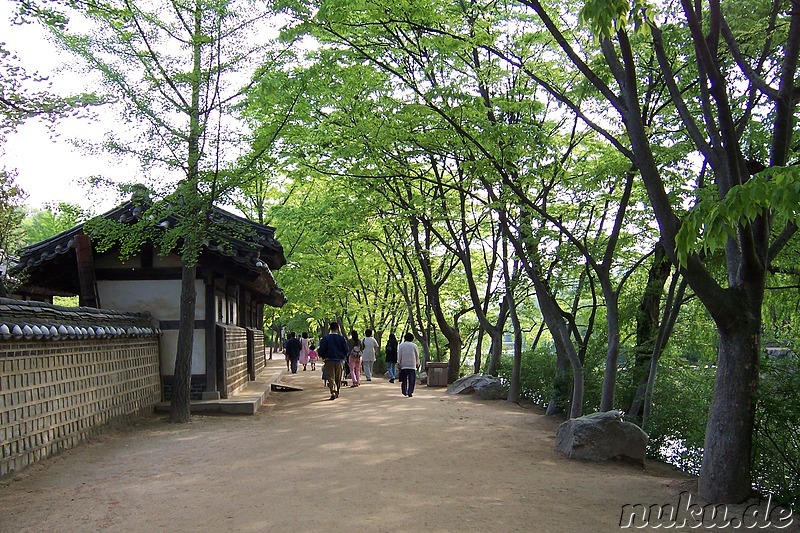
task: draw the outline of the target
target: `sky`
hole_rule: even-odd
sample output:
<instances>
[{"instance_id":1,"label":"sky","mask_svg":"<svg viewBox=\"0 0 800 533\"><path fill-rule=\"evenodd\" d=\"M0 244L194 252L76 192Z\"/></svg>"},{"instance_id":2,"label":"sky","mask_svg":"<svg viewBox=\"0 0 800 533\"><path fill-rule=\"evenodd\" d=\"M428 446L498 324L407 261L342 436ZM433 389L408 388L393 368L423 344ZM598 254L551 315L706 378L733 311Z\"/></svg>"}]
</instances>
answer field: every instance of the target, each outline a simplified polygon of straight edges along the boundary
<instances>
[{"instance_id":1,"label":"sky","mask_svg":"<svg viewBox=\"0 0 800 533\"><path fill-rule=\"evenodd\" d=\"M19 127L15 133L9 134L0 149L0 167L17 170L16 182L28 195L25 203L32 208L39 208L46 204L64 201L101 213L115 206L118 200L113 192L88 192L80 180L98 174L114 181L134 181L141 175L138 164L134 159L122 160L103 154L90 154L75 145L74 141L98 143L103 139L106 133L121 124L114 110L101 108L97 120L91 121L72 118L60 120L53 133L42 122L30 121ZM15 6L8 0L0 0L0 39L10 51L16 53L26 70L48 76L52 84L51 90L58 94L76 93L88 90L96 79L89 75L64 69L64 65L74 62L73 58L48 41L45 32L36 25L15 26L8 22Z\"/></svg>"}]
</instances>

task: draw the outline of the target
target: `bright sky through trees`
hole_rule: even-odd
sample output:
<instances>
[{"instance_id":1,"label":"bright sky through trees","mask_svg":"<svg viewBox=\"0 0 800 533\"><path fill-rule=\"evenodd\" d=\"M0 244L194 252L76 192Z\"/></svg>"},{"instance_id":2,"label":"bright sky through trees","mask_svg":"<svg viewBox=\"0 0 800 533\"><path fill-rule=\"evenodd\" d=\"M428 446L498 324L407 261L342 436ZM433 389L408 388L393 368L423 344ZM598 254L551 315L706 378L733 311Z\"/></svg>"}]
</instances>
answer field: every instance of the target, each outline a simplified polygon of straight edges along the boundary
<instances>
[{"instance_id":1,"label":"bright sky through trees","mask_svg":"<svg viewBox=\"0 0 800 533\"><path fill-rule=\"evenodd\" d=\"M91 121L84 118L62 118L52 130L40 121L32 120L22 125L0 145L0 165L18 172L16 182L28 195L26 204L36 209L47 203L62 201L74 203L97 212L105 211L116 204L114 193L88 194L81 181L87 177L100 175L115 181L135 180L139 172L138 164L135 160L122 161L99 151L90 155L73 143L77 141L94 144L102 142L106 132L119 125L116 113L109 105L94 110L98 117ZM15 7L11 1L0 2L0 38L7 49L16 54L29 74L37 73L48 78L52 85L49 90L62 95L89 90L98 82L89 75L69 69L69 65L77 65L77 61L47 40L46 32L37 24L17 25L9 23Z\"/></svg>"}]
</instances>

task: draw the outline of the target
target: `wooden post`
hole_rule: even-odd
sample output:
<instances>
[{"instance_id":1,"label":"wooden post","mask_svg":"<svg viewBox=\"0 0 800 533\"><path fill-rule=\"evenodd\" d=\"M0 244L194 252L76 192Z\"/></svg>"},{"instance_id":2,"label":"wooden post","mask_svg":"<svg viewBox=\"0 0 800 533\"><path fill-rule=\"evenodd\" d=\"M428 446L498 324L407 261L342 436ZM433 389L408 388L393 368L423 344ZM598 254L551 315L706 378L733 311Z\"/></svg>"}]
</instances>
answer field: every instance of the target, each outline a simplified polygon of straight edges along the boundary
<instances>
[{"instance_id":1,"label":"wooden post","mask_svg":"<svg viewBox=\"0 0 800 533\"><path fill-rule=\"evenodd\" d=\"M79 305L90 307L99 308L100 304L93 265L93 260L91 244L88 236L82 234L78 234L74 236L80 290L79 299Z\"/></svg>"}]
</instances>

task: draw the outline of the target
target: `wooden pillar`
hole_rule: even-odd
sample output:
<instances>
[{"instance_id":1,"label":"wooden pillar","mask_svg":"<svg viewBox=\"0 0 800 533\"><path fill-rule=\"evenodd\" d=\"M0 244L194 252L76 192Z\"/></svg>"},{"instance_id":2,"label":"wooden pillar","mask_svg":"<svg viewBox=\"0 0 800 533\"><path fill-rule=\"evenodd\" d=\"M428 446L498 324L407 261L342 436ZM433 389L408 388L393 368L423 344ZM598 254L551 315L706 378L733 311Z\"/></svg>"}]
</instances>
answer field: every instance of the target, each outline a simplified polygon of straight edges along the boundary
<instances>
[{"instance_id":1,"label":"wooden pillar","mask_svg":"<svg viewBox=\"0 0 800 533\"><path fill-rule=\"evenodd\" d=\"M88 236L82 234L78 234L74 236L80 290L79 299L79 305L90 307L99 308L100 304L93 265L93 260L91 244Z\"/></svg>"},{"instance_id":2,"label":"wooden pillar","mask_svg":"<svg viewBox=\"0 0 800 533\"><path fill-rule=\"evenodd\" d=\"M204 322L205 330L206 390L203 395L203 399L217 399L221 396L218 389L217 370L217 353L216 330L216 305L214 281L214 272L209 270L203 273L205 292L205 318Z\"/></svg>"},{"instance_id":3,"label":"wooden pillar","mask_svg":"<svg viewBox=\"0 0 800 533\"><path fill-rule=\"evenodd\" d=\"M236 299L237 315L236 325L243 328L248 327L248 316L246 302L246 291L243 286L237 285L235 295Z\"/></svg>"}]
</instances>

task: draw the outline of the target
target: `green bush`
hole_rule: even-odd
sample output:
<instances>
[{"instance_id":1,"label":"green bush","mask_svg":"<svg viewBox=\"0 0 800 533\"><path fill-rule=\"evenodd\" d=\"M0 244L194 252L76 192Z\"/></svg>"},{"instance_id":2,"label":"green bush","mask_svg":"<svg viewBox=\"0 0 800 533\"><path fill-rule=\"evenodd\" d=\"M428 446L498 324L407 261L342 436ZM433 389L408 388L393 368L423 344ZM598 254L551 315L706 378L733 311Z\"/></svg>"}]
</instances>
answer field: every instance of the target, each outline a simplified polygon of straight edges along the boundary
<instances>
[{"instance_id":1,"label":"green bush","mask_svg":"<svg viewBox=\"0 0 800 533\"><path fill-rule=\"evenodd\" d=\"M544 407L548 405L553 393L553 383L556 372L556 357L554 349L551 344L540 343L535 350L524 353L522 359L520 386L520 393L522 397ZM513 366L513 362L510 357L502 357L500 373L504 379L510 379ZM571 375L566 380L566 388L568 391L571 381Z\"/></svg>"},{"instance_id":2,"label":"green bush","mask_svg":"<svg viewBox=\"0 0 800 533\"><path fill-rule=\"evenodd\" d=\"M753 475L755 488L763 493L771 493L779 503L798 505L800 501L800 405L800 364L796 358L790 357L782 359L765 358L762 365L756 413L756 425L754 439Z\"/></svg>"},{"instance_id":3,"label":"green bush","mask_svg":"<svg viewBox=\"0 0 800 533\"><path fill-rule=\"evenodd\" d=\"M694 364L680 357L672 356L664 356L660 361L657 380L652 402L651 417L645 430L650 438L649 455L673 464L685 471L694 474L698 473L702 456L708 412L710 407L715 375L715 367L708 365L703 366Z\"/></svg>"},{"instance_id":4,"label":"green bush","mask_svg":"<svg viewBox=\"0 0 800 533\"><path fill-rule=\"evenodd\" d=\"M376 357L376 359L373 365L373 375L378 376L382 376L386 373L387 369L387 365L385 361L385 354L379 353Z\"/></svg>"},{"instance_id":5,"label":"green bush","mask_svg":"<svg viewBox=\"0 0 800 533\"><path fill-rule=\"evenodd\" d=\"M691 474L700 473L707 419L713 392L716 370L716 340L713 329L697 328L674 337L670 352L665 353L660 360L649 422L645 429L651 439L647 455L674 465ZM774 503L800 506L800 361L794 356L781 359L766 358L763 362L757 404L753 460L753 487L763 494L772 494ZM524 353L522 358L521 395L539 405L547 406L553 394L553 386L558 387L562 413L568 409L571 390L571 370L555 385L556 357L552 344L540 343L536 349ZM585 377L585 414L598 409L601 394L605 354L603 343L599 340L590 344L584 367ZM634 359L622 357L617 382L617 403L619 408L627 409L640 379L634 370ZM511 376L512 361L510 356L503 356L498 374L507 383Z\"/></svg>"}]
</instances>

